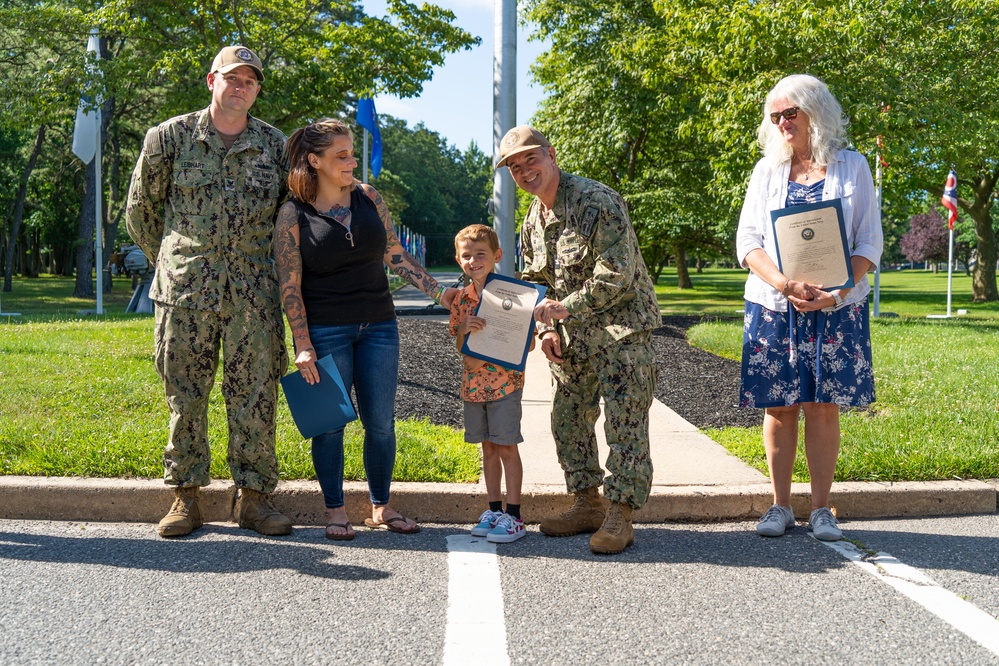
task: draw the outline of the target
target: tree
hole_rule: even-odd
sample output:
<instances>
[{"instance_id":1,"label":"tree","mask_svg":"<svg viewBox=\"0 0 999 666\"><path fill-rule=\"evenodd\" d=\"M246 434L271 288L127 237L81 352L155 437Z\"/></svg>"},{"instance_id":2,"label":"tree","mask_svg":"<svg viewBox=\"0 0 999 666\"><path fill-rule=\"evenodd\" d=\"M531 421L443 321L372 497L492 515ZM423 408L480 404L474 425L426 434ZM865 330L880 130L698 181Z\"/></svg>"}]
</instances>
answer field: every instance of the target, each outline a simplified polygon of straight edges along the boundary
<instances>
[{"instance_id":1,"label":"tree","mask_svg":"<svg viewBox=\"0 0 999 666\"><path fill-rule=\"evenodd\" d=\"M885 201L901 205L928 192L939 198L948 165L955 165L960 175L961 207L974 219L979 260L973 284L975 300L996 300L995 239L990 209L999 175L999 73L980 57L992 51L999 22L994 3L984 0L855 0L849 3L792 3L752 0L528 0L527 13L553 45L534 68L536 76L551 94L536 118L542 130L552 131L562 162L584 174L614 184L614 173L629 203L641 193L652 195L656 208L673 207L669 214L691 221L687 229L658 232L684 241L692 228L708 233L719 246L729 243L751 168L760 155L755 139L765 94L782 76L810 72L826 81L850 118L853 143L873 162L881 136L886 160Z\"/></svg>"},{"instance_id":2,"label":"tree","mask_svg":"<svg viewBox=\"0 0 999 666\"><path fill-rule=\"evenodd\" d=\"M677 260L679 288L693 286L685 271L687 254L720 253L731 234L725 230L732 216L718 209L718 200L706 188L711 178L710 153L703 151L703 139L695 133L679 131L696 104L696 92L680 79L664 87L652 84L631 63L635 55L632 51L635 36L663 26L652 0L625 3L615 0L533 0L527 3L527 17L538 25L536 37L551 40L552 46L533 67L534 74L549 92L534 121L555 146L560 167L605 183L620 192L628 204L645 260L656 278L670 258Z\"/></svg>"},{"instance_id":3,"label":"tree","mask_svg":"<svg viewBox=\"0 0 999 666\"><path fill-rule=\"evenodd\" d=\"M937 210L932 209L928 212L911 216L909 231L900 238L900 246L906 258L911 262L934 261L946 261L949 253L949 232L947 223Z\"/></svg>"},{"instance_id":4,"label":"tree","mask_svg":"<svg viewBox=\"0 0 999 666\"><path fill-rule=\"evenodd\" d=\"M389 18L368 17L357 0L246 0L238 4L201 0L185 3L166 3L150 0L107 4L97 9L82 0L59 0L46 4L15 0L0 5L0 43L4 69L0 82L0 93L18 102L0 105L0 127L12 127L25 137L26 118L40 118L24 109L45 106L60 123L71 122L84 78L84 47L87 33L96 26L102 35L103 58L99 64L100 84L105 102L104 173L109 176L106 236L112 240L124 207L123 194L146 128L172 116L208 105L205 77L212 58L223 45L241 43L253 48L262 58L267 76L253 113L287 131L308 120L327 115L348 115L360 94L387 92L405 97L415 95L447 54L476 45L479 40L453 24L454 13L428 3L418 7L403 0L389 0ZM81 210L80 258L88 258L94 225L86 222L87 206ZM82 264L77 291L90 289L90 271ZM51 79L62 86L48 86L38 75L45 64L52 68ZM39 167L49 156L44 150L38 159Z\"/></svg>"},{"instance_id":5,"label":"tree","mask_svg":"<svg viewBox=\"0 0 999 666\"><path fill-rule=\"evenodd\" d=\"M46 137L52 127L60 122L64 115L62 109L68 104L67 87L71 85L76 68L72 58L64 58L59 44L46 40L35 41L31 25L41 17L52 15L46 7L38 8L31 3L11 2L0 11L0 51L2 55L3 74L0 78L0 130L7 138L20 138L24 143L10 157L17 172L15 194L8 202L3 228L8 230L3 255L4 291L11 291L14 260L25 212L29 205L27 199L30 181L46 143ZM33 18L19 20L18 15L33 14Z\"/></svg>"},{"instance_id":6,"label":"tree","mask_svg":"<svg viewBox=\"0 0 999 666\"><path fill-rule=\"evenodd\" d=\"M390 208L394 220L427 237L427 265L451 264L454 256L453 238L457 231L471 223L490 224L487 202L491 193L491 160L473 142L464 154L437 133L429 130L421 123L410 130L404 121L383 115L379 118L383 143L383 173L373 182L381 194L383 180L388 174L406 186L401 192L404 205L399 212Z\"/></svg>"}]
</instances>

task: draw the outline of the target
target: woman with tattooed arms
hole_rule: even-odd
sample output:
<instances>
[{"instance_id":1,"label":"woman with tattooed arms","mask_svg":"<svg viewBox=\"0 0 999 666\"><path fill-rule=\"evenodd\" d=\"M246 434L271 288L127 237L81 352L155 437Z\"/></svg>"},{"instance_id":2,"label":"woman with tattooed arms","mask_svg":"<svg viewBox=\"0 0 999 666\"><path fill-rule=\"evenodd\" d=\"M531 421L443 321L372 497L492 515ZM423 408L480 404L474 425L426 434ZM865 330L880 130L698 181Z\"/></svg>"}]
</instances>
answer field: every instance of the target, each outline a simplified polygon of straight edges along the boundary
<instances>
[{"instance_id":1,"label":"woman with tattooed arms","mask_svg":"<svg viewBox=\"0 0 999 666\"><path fill-rule=\"evenodd\" d=\"M277 218L274 249L284 307L293 335L296 365L308 383L319 382L316 360L331 353L346 386L354 388L360 419L364 428L364 463L373 513L366 526L407 534L419 531L418 525L388 506L396 449L394 409L398 371L399 337L393 302L382 262L438 302L449 302L457 290L442 287L401 247L382 197L370 185L357 183L352 174L357 165L350 128L339 120L323 119L294 132L288 141L290 199L280 208ZM311 450L328 517L326 538L350 541L355 535L343 505L343 428L314 437Z\"/></svg>"}]
</instances>

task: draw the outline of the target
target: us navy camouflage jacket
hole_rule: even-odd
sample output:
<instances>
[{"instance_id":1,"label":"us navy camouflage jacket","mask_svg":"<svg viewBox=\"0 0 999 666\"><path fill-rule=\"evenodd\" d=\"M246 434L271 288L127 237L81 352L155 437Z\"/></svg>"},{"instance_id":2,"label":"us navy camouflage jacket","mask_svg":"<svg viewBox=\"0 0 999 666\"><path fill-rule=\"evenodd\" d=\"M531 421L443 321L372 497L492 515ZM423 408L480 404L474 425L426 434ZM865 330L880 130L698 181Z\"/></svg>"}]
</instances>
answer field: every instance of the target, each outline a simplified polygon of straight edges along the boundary
<instances>
[{"instance_id":1,"label":"us navy camouflage jacket","mask_svg":"<svg viewBox=\"0 0 999 666\"><path fill-rule=\"evenodd\" d=\"M154 301L194 309L219 311L224 300L262 311L279 307L279 290L271 249L276 208L285 195L287 176L284 135L274 127L250 116L247 126L228 152L211 122L208 109L176 117L148 130L132 179L127 200L126 225L131 237L155 263L156 273L149 295Z\"/></svg>"},{"instance_id":2,"label":"us navy camouflage jacket","mask_svg":"<svg viewBox=\"0 0 999 666\"><path fill-rule=\"evenodd\" d=\"M562 171L555 203L547 212L537 198L531 204L521 229L521 244L525 267L521 278L549 286L548 297L560 301L571 315L562 326L563 345L589 353L605 347L633 333L654 329L661 325L661 317L652 282L639 249L639 245L623 199L617 192L598 182L569 174Z\"/></svg>"}]
</instances>

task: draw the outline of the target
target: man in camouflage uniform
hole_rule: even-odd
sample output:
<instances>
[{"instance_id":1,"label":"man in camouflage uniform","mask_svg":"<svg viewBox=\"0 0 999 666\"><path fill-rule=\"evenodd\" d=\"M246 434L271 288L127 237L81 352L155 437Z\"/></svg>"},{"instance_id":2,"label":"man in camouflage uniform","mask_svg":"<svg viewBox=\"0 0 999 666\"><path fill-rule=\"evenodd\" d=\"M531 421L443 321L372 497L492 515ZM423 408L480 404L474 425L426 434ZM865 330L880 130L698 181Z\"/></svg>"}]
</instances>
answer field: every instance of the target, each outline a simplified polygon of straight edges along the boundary
<instances>
[{"instance_id":1,"label":"man in camouflage uniform","mask_svg":"<svg viewBox=\"0 0 999 666\"><path fill-rule=\"evenodd\" d=\"M210 453L208 438L208 402L222 349L224 393L229 430L228 461L239 498L236 513L239 525L271 536L291 533L291 522L275 509L269 498L279 480L275 448L275 415L279 379L288 366L277 279L271 251L275 211L286 192L285 137L279 130L248 115L263 80L261 60L243 45L223 48L214 61L206 81L213 98L208 109L170 119L148 131L129 189L126 218L129 234L157 266L150 296L156 303L155 366L164 383L170 415L170 438L164 453L165 481L175 488L176 501L157 529L163 538L184 535L202 525L198 488L209 483Z\"/></svg>"},{"instance_id":2,"label":"man in camouflage uniform","mask_svg":"<svg viewBox=\"0 0 999 666\"><path fill-rule=\"evenodd\" d=\"M522 226L521 244L525 267L522 278L547 285L548 297L535 309L542 345L555 381L551 421L558 457L575 502L566 513L542 521L541 532L557 537L593 531L589 546L594 553L619 553L633 543L632 511L642 506L649 495L653 470L649 447L649 414L657 372L650 333L662 323L654 290L623 200L619 194L600 183L563 172L557 167L555 150L540 132L527 125L511 129L501 141L498 167L507 166L518 187L535 196ZM606 439L610 449L606 480L599 462L595 430L600 398L604 399ZM597 489L601 484L610 506L606 511Z\"/></svg>"}]
</instances>

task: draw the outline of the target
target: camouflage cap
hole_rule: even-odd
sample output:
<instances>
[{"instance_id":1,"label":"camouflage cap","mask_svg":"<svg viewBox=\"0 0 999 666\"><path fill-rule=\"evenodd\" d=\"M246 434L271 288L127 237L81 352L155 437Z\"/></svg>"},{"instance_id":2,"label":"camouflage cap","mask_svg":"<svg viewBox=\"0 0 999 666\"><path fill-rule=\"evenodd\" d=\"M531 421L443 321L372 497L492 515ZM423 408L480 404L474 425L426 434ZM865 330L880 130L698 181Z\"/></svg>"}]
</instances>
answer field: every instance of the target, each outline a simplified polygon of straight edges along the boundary
<instances>
[{"instance_id":1,"label":"camouflage cap","mask_svg":"<svg viewBox=\"0 0 999 666\"><path fill-rule=\"evenodd\" d=\"M262 62L254 52L244 46L234 45L223 48L214 59L210 72L225 74L241 66L250 67L255 73L259 81L263 82Z\"/></svg>"},{"instance_id":2,"label":"camouflage cap","mask_svg":"<svg viewBox=\"0 0 999 666\"><path fill-rule=\"evenodd\" d=\"M506 166L507 159L516 154L538 148L547 148L551 145L541 132L529 125L521 125L511 129L505 134L500 143L500 159L496 165L496 169Z\"/></svg>"}]
</instances>

